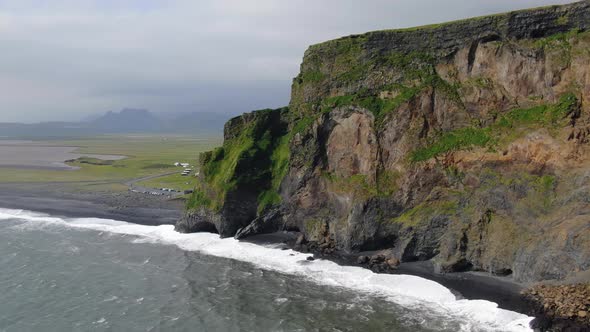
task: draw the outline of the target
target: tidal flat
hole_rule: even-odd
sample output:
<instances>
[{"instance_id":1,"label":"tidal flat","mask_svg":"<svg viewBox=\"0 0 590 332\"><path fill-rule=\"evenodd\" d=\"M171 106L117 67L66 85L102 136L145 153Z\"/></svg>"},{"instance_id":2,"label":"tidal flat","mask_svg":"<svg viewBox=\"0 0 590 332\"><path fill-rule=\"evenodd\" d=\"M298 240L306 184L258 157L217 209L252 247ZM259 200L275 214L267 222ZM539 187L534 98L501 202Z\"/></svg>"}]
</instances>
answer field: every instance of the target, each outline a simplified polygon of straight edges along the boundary
<instances>
[{"instance_id":1,"label":"tidal flat","mask_svg":"<svg viewBox=\"0 0 590 332\"><path fill-rule=\"evenodd\" d=\"M0 167L35 169L64 170L72 170L79 169L79 167L68 165L65 161L86 157L107 160L120 160L127 157L123 155L84 154L76 153L78 146L59 146L49 145L45 142L23 141L0 141Z\"/></svg>"},{"instance_id":2,"label":"tidal flat","mask_svg":"<svg viewBox=\"0 0 590 332\"><path fill-rule=\"evenodd\" d=\"M199 153L220 145L220 137L214 136L136 135L103 135L101 136L31 141L0 140L0 183L49 183L53 182L66 183L94 182L99 181L120 184L122 189L126 190L125 184L129 181L163 175L157 179L151 179L149 185L155 187L167 187L183 190L193 187L194 178L180 177L182 169L174 166L174 162L185 162L195 165Z\"/></svg>"}]
</instances>

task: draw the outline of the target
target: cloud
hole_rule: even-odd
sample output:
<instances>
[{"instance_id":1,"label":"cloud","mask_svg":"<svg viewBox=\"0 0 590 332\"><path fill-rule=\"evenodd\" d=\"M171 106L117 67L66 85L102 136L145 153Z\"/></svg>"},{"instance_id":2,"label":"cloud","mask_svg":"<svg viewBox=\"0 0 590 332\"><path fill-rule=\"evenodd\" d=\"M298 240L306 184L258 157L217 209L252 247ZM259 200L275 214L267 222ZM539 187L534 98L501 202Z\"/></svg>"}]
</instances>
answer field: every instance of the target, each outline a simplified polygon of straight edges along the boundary
<instances>
[{"instance_id":1,"label":"cloud","mask_svg":"<svg viewBox=\"0 0 590 332\"><path fill-rule=\"evenodd\" d=\"M78 119L88 114L130 107L144 107L159 112L214 110L236 113L254 108L273 107L287 104L291 78L296 76L303 53L308 45L341 36L373 30L413 26L548 4L565 3L569 1L498 0L494 1L454 0L377 0L367 1L345 0L255 0L175 0L167 1L145 0L55 0L50 2L39 0L0 0L0 113L0 122Z\"/></svg>"}]
</instances>

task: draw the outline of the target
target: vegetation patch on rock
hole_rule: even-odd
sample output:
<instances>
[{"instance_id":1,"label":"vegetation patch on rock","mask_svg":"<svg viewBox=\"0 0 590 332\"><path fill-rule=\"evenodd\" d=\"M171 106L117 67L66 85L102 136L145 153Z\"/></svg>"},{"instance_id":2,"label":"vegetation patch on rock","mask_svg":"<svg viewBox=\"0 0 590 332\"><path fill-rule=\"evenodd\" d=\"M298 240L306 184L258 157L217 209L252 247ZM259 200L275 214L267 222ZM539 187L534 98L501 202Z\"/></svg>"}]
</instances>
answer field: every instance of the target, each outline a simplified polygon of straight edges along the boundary
<instances>
[{"instance_id":1,"label":"vegetation patch on rock","mask_svg":"<svg viewBox=\"0 0 590 332\"><path fill-rule=\"evenodd\" d=\"M276 192L287 169L289 155L288 148L287 125L280 119L287 109L269 110L255 111L246 116L239 117L229 122L225 129L225 138L223 146L200 155L201 180L192 196L188 201L187 208L192 209L203 207L218 211L223 207L228 192L243 190L258 192L261 209L269 205L278 203L280 199Z\"/></svg>"},{"instance_id":2,"label":"vegetation patch on rock","mask_svg":"<svg viewBox=\"0 0 590 332\"><path fill-rule=\"evenodd\" d=\"M511 110L499 116L493 124L485 127L470 127L462 128L443 133L432 139L429 144L412 152L409 159L414 162L425 161L450 152L469 149L475 147L483 147L494 148L511 142L524 133L522 129L541 128L555 129L565 120L569 118L571 123L573 117L577 116L580 109L579 101L574 93L566 93L560 97L559 101L554 104L542 104L529 108L520 108Z\"/></svg>"}]
</instances>

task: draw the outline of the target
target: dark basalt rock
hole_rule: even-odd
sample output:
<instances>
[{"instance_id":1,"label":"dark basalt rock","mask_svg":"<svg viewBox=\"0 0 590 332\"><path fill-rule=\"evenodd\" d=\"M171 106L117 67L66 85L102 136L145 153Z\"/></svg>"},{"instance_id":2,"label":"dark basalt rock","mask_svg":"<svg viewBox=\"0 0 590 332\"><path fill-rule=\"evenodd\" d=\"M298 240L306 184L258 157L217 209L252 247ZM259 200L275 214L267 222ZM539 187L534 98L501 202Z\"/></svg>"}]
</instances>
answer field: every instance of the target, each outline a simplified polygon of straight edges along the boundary
<instances>
[{"instance_id":1,"label":"dark basalt rock","mask_svg":"<svg viewBox=\"0 0 590 332\"><path fill-rule=\"evenodd\" d=\"M182 233L192 233L201 232L218 233L215 221L218 217L216 214L213 214L206 210L201 210L203 211L189 213L185 214L185 216L175 224L175 230Z\"/></svg>"},{"instance_id":2,"label":"dark basalt rock","mask_svg":"<svg viewBox=\"0 0 590 332\"><path fill-rule=\"evenodd\" d=\"M281 213L279 209L274 209L255 219L249 224L244 227L239 229L236 233L234 237L236 239L243 239L255 235L259 234L272 233L277 231L281 229L282 225L282 217Z\"/></svg>"},{"instance_id":3,"label":"dark basalt rock","mask_svg":"<svg viewBox=\"0 0 590 332\"><path fill-rule=\"evenodd\" d=\"M370 258L367 256L362 255L357 258L357 264L364 265L362 264L367 264L369 262Z\"/></svg>"},{"instance_id":4,"label":"dark basalt rock","mask_svg":"<svg viewBox=\"0 0 590 332\"><path fill-rule=\"evenodd\" d=\"M362 265L366 264L368 268L375 272L380 273L391 273L399 266L400 262L397 258L391 256L387 256L382 254L377 254L370 257L364 256L360 256L357 262Z\"/></svg>"}]
</instances>

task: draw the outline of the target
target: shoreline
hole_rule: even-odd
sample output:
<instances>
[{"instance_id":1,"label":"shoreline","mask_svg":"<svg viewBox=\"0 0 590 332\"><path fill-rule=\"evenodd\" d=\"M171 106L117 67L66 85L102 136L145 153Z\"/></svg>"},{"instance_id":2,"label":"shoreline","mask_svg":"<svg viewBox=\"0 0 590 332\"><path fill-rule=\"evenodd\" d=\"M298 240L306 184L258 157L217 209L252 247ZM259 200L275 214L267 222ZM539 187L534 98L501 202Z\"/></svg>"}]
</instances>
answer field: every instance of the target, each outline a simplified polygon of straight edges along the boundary
<instances>
[{"instance_id":1,"label":"shoreline","mask_svg":"<svg viewBox=\"0 0 590 332\"><path fill-rule=\"evenodd\" d=\"M98 218L119 220L137 224L153 226L165 224L173 224L183 215L182 205L175 201L168 201L158 198L129 192L123 193L90 193L78 194L58 191L60 184L34 185L16 188L18 184L0 184L0 208L29 210L69 218ZM515 282L505 277L499 277L469 272L440 274L435 272L431 262L420 262L402 263L393 273L417 276L434 281L448 288L459 297L471 300L480 299L497 303L500 308L531 315L531 305L519 294L527 286ZM256 235L241 241L263 244L271 244L284 243L285 248L293 248L294 234L280 233ZM356 255L336 255L326 256L315 253L314 257L333 261L341 265L362 266L356 263Z\"/></svg>"},{"instance_id":2,"label":"shoreline","mask_svg":"<svg viewBox=\"0 0 590 332\"><path fill-rule=\"evenodd\" d=\"M80 192L61 190L65 185L53 183L49 184L0 184L0 208L29 210L69 218L96 218L120 220L138 224L155 226L165 224L173 224L183 215L182 202L178 200L166 200L162 198L131 192Z\"/></svg>"},{"instance_id":3,"label":"shoreline","mask_svg":"<svg viewBox=\"0 0 590 332\"><path fill-rule=\"evenodd\" d=\"M501 308L524 314L531 315L533 307L520 293L529 285L515 282L508 277L500 277L489 275L483 273L463 272L441 274L435 272L434 267L430 261L401 263L391 274L402 274L415 276L434 281L451 290L456 296L469 300L484 300L496 303ZM277 233L256 235L240 240L260 244L270 244L283 243L283 248L294 249L294 243L297 236L296 233L284 232L275 232ZM325 255L309 252L317 259L326 259L345 266L367 267L357 263L357 257L364 253L349 254L336 253L332 255Z\"/></svg>"}]
</instances>

